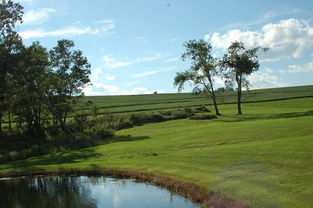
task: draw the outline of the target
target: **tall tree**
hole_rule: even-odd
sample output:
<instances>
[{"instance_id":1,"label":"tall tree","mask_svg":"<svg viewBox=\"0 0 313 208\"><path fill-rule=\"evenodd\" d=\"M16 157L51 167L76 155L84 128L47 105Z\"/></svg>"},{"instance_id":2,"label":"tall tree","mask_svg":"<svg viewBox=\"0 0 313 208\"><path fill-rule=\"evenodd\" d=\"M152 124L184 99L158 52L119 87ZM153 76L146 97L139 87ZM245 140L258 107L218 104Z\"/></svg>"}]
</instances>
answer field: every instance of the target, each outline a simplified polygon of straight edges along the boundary
<instances>
[{"instance_id":1,"label":"tall tree","mask_svg":"<svg viewBox=\"0 0 313 208\"><path fill-rule=\"evenodd\" d=\"M226 86L233 85L235 82L237 86L237 106L238 114L242 114L241 104L242 90L243 87L248 88L250 84L247 78L248 76L259 69L258 52L260 50L266 52L269 48L254 47L256 48L247 49L242 42L235 41L227 49L228 53L224 55L224 56L220 63L224 75L225 81Z\"/></svg>"},{"instance_id":2,"label":"tall tree","mask_svg":"<svg viewBox=\"0 0 313 208\"><path fill-rule=\"evenodd\" d=\"M68 128L66 126L66 120L69 112L70 112L73 102L76 99L83 95L83 88L90 84L90 80L89 76L91 72L90 69L90 65L88 62L87 58L83 56L81 50L73 50L74 42L69 40L59 40L57 46L50 50L49 54L52 72L54 72L50 76L52 91L51 88L47 94L46 94L49 100L49 104L50 108L63 129L69 134L71 135L73 141L75 142L75 138Z\"/></svg>"},{"instance_id":3,"label":"tall tree","mask_svg":"<svg viewBox=\"0 0 313 208\"><path fill-rule=\"evenodd\" d=\"M215 58L211 55L212 46L208 43L201 39L199 40L190 40L184 44L186 51L182 56L182 60L191 59L191 65L189 69L183 72L176 73L174 80L174 84L180 92L182 90L185 83L189 82L193 83L194 87L193 92L196 93L208 93L214 105L216 115L220 115L218 108L216 97L214 89L214 78L217 74L217 62Z\"/></svg>"},{"instance_id":4,"label":"tall tree","mask_svg":"<svg viewBox=\"0 0 313 208\"><path fill-rule=\"evenodd\" d=\"M34 136L40 136L43 132L42 124L45 116L46 116L46 108L45 103L42 99L43 94L46 86L46 76L49 71L49 67L48 54L47 49L41 46L39 42L35 42L28 47L25 47L22 52L19 63L19 69L15 76L15 82L19 92L17 93L19 94L16 100L16 104L15 113L22 121L26 122L28 133Z\"/></svg>"},{"instance_id":5,"label":"tall tree","mask_svg":"<svg viewBox=\"0 0 313 208\"><path fill-rule=\"evenodd\" d=\"M21 39L18 34L15 30L15 24L21 22L22 22L23 8L21 5L10 0L8 1L3 0L0 4L0 135L2 131L1 123L4 112L7 110L8 104L8 97L10 89L9 86L12 70L16 69L17 65L17 55L21 49L22 43Z\"/></svg>"}]
</instances>

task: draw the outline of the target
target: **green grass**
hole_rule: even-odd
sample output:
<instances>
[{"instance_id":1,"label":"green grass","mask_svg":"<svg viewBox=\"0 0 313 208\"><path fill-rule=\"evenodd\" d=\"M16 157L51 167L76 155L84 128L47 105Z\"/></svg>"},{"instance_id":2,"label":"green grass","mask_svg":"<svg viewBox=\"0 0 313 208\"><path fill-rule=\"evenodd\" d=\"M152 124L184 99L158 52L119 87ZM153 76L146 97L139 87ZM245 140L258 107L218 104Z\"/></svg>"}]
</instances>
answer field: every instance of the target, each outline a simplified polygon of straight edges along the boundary
<instances>
[{"instance_id":1,"label":"green grass","mask_svg":"<svg viewBox=\"0 0 313 208\"><path fill-rule=\"evenodd\" d=\"M95 104L100 107L99 113L129 113L145 111L157 111L177 108L199 106L204 104L207 105L212 105L211 99L207 96L201 95L197 95L190 93L167 93L169 94L131 95L109 96L85 96L84 99L92 101ZM279 88L267 89L251 90L248 92L244 90L242 97L242 102L246 103L273 100L286 99L313 96L313 84L308 86L303 86ZM226 92L222 94L217 95L219 103L235 103L237 98L236 96L236 92ZM4 125L8 125L8 117L6 113L3 119ZM84 112L90 115L90 109L85 109ZM13 124L15 126L16 118L12 117ZM74 113L70 113L69 119L71 119ZM210 110L214 110L212 106Z\"/></svg>"},{"instance_id":2,"label":"green grass","mask_svg":"<svg viewBox=\"0 0 313 208\"><path fill-rule=\"evenodd\" d=\"M204 104L208 105L212 104L211 100L207 96L201 95L203 96L196 95L189 93L173 93L169 94L146 95L108 96L86 96L85 99L90 100L94 103L101 107L100 112L113 112L111 113L140 111L155 110L175 108L183 107L188 106L195 106ZM281 88L266 89L256 90L251 90L248 92L243 92L243 96L242 98L243 102L248 102L263 101L281 99L298 97L313 96L313 85L308 86L289 87ZM222 96L218 95L219 97L219 103L232 103L236 102L236 92L225 92Z\"/></svg>"},{"instance_id":3,"label":"green grass","mask_svg":"<svg viewBox=\"0 0 313 208\"><path fill-rule=\"evenodd\" d=\"M244 116L236 116L236 105L221 105L223 116L212 120L190 120L186 119L146 125L118 131L114 142L105 145L74 151L31 158L26 160L13 162L0 165L0 173L15 171L53 170L76 168L84 169L99 168L130 169L142 171L146 173L154 173L197 184L204 187L209 191L219 191L236 199L247 202L253 207L263 208L278 207L293 207L309 208L313 206L313 98L303 98L298 99L261 103L251 103L243 105Z\"/></svg>"}]
</instances>

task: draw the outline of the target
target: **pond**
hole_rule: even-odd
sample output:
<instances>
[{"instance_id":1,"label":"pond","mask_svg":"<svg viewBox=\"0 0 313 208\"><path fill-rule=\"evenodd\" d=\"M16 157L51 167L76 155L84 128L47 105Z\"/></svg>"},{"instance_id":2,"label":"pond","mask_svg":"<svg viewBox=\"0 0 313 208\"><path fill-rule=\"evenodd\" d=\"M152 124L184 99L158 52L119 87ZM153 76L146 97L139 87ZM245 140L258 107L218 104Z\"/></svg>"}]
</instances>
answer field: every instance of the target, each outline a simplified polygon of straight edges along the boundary
<instances>
[{"instance_id":1,"label":"pond","mask_svg":"<svg viewBox=\"0 0 313 208\"><path fill-rule=\"evenodd\" d=\"M101 176L47 176L45 177L21 178L16 179L0 180L0 207L13 208L21 208L25 207L40 208L93 208L97 207L104 208L200 208L189 200L177 195L173 194L167 190L159 187L129 179L117 179Z\"/></svg>"}]
</instances>

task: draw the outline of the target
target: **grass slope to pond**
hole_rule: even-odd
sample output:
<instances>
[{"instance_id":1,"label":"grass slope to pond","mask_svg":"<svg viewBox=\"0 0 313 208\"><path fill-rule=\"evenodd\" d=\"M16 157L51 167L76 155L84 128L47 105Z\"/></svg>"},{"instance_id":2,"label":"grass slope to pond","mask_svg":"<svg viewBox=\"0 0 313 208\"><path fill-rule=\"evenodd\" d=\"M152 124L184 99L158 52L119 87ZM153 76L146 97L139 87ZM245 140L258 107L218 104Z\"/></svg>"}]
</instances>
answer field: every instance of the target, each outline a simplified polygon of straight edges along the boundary
<instances>
[{"instance_id":1,"label":"grass slope to pond","mask_svg":"<svg viewBox=\"0 0 313 208\"><path fill-rule=\"evenodd\" d=\"M42 156L0 165L0 173L24 171L49 170L58 170L74 168L87 169L98 168L129 169L166 176L176 179L194 183L204 187L209 191L219 191L238 200L247 202L252 207L262 208L279 207L293 207L309 208L313 206L313 98L303 98L298 99L261 103L252 103L243 105L244 116L236 116L236 105L227 105L221 106L222 116L213 120L190 120L186 119L146 125L118 131L114 141L108 144L81 150Z\"/></svg>"}]
</instances>

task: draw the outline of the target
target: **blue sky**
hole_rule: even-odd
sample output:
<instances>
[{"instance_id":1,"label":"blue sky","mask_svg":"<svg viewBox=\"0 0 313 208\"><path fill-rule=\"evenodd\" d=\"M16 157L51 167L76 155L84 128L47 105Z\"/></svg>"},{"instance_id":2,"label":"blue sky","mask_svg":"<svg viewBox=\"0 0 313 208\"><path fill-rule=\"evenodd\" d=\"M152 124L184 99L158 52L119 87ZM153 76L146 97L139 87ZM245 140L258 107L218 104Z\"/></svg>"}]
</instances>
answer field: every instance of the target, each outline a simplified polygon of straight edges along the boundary
<instances>
[{"instance_id":1,"label":"blue sky","mask_svg":"<svg viewBox=\"0 0 313 208\"><path fill-rule=\"evenodd\" d=\"M260 70L248 78L254 88L265 88L313 84L313 2L306 0L262 0L239 0L235 1L211 0L135 0L129 1L122 0L18 0L24 7L24 23L16 27L27 45L37 40L48 48L54 47L59 39L69 39L74 41L77 49L82 50L92 66L91 78L93 85L84 90L86 95L146 94L156 91L165 93L178 91L173 87L173 79L176 72L188 69L190 63L181 61L180 57L184 51L183 42L193 39L204 39L212 44L216 56L222 56L231 42L236 40L243 41L250 47L260 46L271 48L268 52L260 57ZM215 87L223 87L223 80L215 78ZM188 92L192 89L187 85L184 91Z\"/></svg>"}]
</instances>

